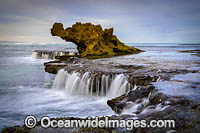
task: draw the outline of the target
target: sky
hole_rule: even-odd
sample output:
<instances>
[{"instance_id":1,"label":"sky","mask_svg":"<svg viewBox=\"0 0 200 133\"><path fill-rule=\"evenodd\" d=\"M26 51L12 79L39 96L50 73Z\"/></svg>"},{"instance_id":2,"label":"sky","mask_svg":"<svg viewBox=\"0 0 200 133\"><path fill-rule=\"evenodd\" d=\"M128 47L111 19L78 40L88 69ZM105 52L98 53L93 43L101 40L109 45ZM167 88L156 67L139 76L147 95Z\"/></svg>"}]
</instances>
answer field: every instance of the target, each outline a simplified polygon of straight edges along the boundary
<instances>
[{"instance_id":1,"label":"sky","mask_svg":"<svg viewBox=\"0 0 200 133\"><path fill-rule=\"evenodd\" d=\"M66 42L58 37L51 36L50 29L55 22L59 22L63 23L64 27L71 27L71 25L77 22L90 22L94 24L101 24L103 28L107 28L114 27L114 33L121 41L126 43L130 42L141 43L200 43L200 0L0 0L0 40L5 41L35 42L44 43L62 43Z\"/></svg>"}]
</instances>

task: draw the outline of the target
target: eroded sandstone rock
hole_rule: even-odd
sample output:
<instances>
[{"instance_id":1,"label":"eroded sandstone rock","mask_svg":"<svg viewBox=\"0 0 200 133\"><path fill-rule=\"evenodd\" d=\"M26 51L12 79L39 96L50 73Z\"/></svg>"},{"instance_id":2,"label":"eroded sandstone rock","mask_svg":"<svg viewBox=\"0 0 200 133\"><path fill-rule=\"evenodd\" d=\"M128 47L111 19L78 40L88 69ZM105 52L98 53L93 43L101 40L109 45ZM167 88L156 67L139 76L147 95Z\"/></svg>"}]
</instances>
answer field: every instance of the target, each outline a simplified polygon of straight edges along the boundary
<instances>
[{"instance_id":1,"label":"eroded sandstone rock","mask_svg":"<svg viewBox=\"0 0 200 133\"><path fill-rule=\"evenodd\" d=\"M76 43L79 54L83 57L96 56L102 57L107 57L121 55L135 54L140 52L143 51L136 48L127 46L123 43L119 41L117 37L113 34L113 28L103 30L101 26L99 25L94 25L90 23L84 23L77 22L77 23L72 25L72 27L69 27L65 29L63 28L63 24L59 23L55 23L52 28L50 33L54 36L58 36L66 41Z\"/></svg>"}]
</instances>

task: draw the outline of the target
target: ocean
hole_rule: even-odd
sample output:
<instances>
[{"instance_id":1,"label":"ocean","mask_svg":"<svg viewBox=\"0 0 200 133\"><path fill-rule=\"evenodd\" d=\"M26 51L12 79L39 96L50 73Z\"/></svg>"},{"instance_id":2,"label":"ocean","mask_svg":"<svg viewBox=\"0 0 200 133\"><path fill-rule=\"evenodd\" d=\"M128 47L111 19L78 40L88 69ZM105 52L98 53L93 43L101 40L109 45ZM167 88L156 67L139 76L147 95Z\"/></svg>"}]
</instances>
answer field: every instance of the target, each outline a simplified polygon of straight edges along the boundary
<instances>
[{"instance_id":1,"label":"ocean","mask_svg":"<svg viewBox=\"0 0 200 133\"><path fill-rule=\"evenodd\" d=\"M46 59L35 59L31 57L34 50L55 50L76 51L76 47L73 43L63 44L49 44L9 42L0 42L0 130L5 127L11 126L22 125L24 124L24 120L27 115L35 115L39 120L42 116L59 117L69 116L80 117L97 116L116 115L107 104L107 97L102 97L68 96L65 92L54 90L51 86L55 76L56 75L45 73L44 68L44 62L50 61ZM200 71L199 63L194 62L200 62L200 57L194 56L189 53L182 53L176 52L182 50L189 50L200 49L200 45L189 44L185 45L168 43L127 43L128 45L136 47L147 51L136 55L123 56L124 59L132 57L130 58L146 59L146 62L138 62L138 64L144 64L151 60L162 64L162 61L169 61L169 65L173 61L172 65L181 65L180 62L184 64L181 66L190 69ZM168 82L155 83L155 85L160 91L169 95L183 95L192 99L199 100L200 92L200 88L198 83L194 89L191 84L200 82L200 74L190 74L185 75L181 74L174 77L177 80L184 80L186 84L179 84ZM166 88L171 88L171 90L167 90ZM114 60L118 60L117 56ZM123 62L126 64L131 62Z\"/></svg>"}]
</instances>

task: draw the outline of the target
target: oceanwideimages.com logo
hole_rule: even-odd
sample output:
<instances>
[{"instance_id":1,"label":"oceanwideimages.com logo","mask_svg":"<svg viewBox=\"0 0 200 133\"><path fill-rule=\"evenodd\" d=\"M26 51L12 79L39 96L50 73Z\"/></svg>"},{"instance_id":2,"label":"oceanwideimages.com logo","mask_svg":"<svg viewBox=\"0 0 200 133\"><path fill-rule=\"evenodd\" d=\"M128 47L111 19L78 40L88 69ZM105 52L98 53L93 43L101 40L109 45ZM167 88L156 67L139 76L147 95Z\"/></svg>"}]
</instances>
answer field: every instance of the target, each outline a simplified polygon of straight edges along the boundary
<instances>
[{"instance_id":1,"label":"oceanwideimages.com logo","mask_svg":"<svg viewBox=\"0 0 200 133\"><path fill-rule=\"evenodd\" d=\"M76 119L70 120L58 119L60 120L54 119L49 118L51 117L45 116L41 118L39 124L43 128L126 128L127 130L131 130L134 128L153 128L157 127L162 128L175 128L175 120L152 120L149 122L148 122L145 120L137 120L129 119L125 120L119 119L121 120L116 119L112 119L109 117L93 117L95 118L89 117L85 119ZM33 128L36 126L37 122L37 120L35 116L30 115L26 117L24 122L25 126L29 128Z\"/></svg>"}]
</instances>

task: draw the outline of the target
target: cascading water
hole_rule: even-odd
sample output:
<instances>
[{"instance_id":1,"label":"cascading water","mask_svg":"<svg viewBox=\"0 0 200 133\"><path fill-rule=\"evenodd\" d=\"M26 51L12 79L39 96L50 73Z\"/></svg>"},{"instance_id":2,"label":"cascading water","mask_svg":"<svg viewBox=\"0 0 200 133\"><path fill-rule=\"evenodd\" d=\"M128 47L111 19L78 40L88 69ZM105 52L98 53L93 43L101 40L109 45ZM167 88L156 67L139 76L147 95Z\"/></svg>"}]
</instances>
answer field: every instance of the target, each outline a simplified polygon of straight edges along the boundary
<instances>
[{"instance_id":1,"label":"cascading water","mask_svg":"<svg viewBox=\"0 0 200 133\"><path fill-rule=\"evenodd\" d=\"M107 96L113 98L111 97L115 97L120 96L120 95L125 93L129 91L130 89L130 85L127 80L126 78L127 77L122 74L118 74L120 75L117 75L111 83L109 91L107 95Z\"/></svg>"},{"instance_id":2,"label":"cascading water","mask_svg":"<svg viewBox=\"0 0 200 133\"><path fill-rule=\"evenodd\" d=\"M103 96L105 102L109 99L111 99L119 96L128 92L133 91L131 92L136 91L135 93L137 93L138 88L140 92L140 87L134 86L129 83L127 79L128 77L123 74L113 75L108 75L104 74L94 75L90 72L86 72L82 74L79 72L74 71L70 73L63 69L62 69L60 70L59 70L54 80L52 88L56 89L63 90L68 94L70 95L95 96ZM129 114L134 115L134 119L137 118L138 113L139 114L144 114L151 113L157 111L161 111L167 108L169 106L164 106L161 104L157 104L153 105L149 104L149 100L151 95L151 93L149 93L148 97L143 97L129 103L129 102L126 103L126 107L124 107L121 113L122 114Z\"/></svg>"},{"instance_id":3,"label":"cascading water","mask_svg":"<svg viewBox=\"0 0 200 133\"><path fill-rule=\"evenodd\" d=\"M37 50L32 53L32 58L39 59L55 59L56 56L71 55L76 55L77 53L76 52L62 51L55 51L41 50Z\"/></svg>"},{"instance_id":4,"label":"cascading water","mask_svg":"<svg viewBox=\"0 0 200 133\"><path fill-rule=\"evenodd\" d=\"M127 78L126 76L122 74L116 75L112 78L110 75L106 75L104 74L99 76L95 76L90 73L91 72L86 72L83 74L76 72L69 73L66 71L62 69L58 71L58 72L53 83L53 88L58 89L63 89L65 90L67 94L74 95L81 95L92 96L90 95L97 96L106 96L110 98L116 97L121 95L125 93L131 89L131 85L128 83Z\"/></svg>"},{"instance_id":5,"label":"cascading water","mask_svg":"<svg viewBox=\"0 0 200 133\"><path fill-rule=\"evenodd\" d=\"M149 105L149 101L150 97L151 94L150 93L148 97L143 97L145 98L138 99L134 102L129 102L128 106L125 107L121 113L122 114L131 114L135 116L134 118L137 118L137 114L145 114L152 113L157 111L161 111L169 107L169 105L165 105L165 106L160 103L161 104Z\"/></svg>"}]
</instances>

